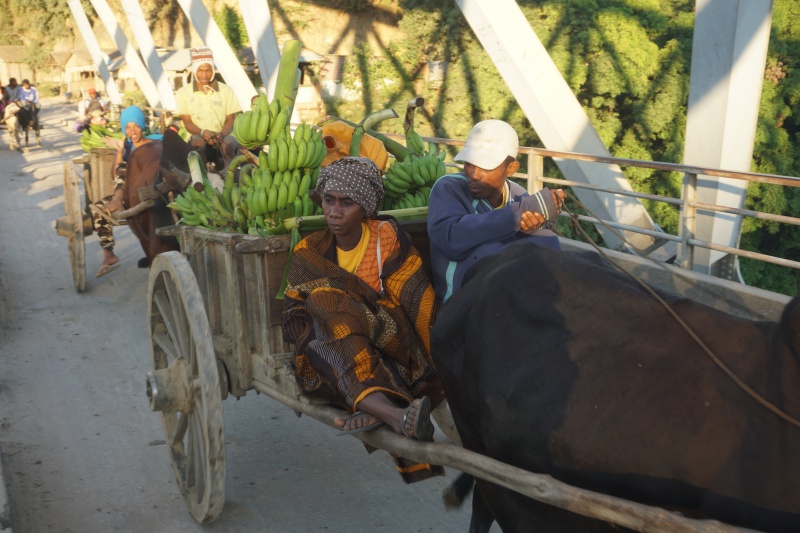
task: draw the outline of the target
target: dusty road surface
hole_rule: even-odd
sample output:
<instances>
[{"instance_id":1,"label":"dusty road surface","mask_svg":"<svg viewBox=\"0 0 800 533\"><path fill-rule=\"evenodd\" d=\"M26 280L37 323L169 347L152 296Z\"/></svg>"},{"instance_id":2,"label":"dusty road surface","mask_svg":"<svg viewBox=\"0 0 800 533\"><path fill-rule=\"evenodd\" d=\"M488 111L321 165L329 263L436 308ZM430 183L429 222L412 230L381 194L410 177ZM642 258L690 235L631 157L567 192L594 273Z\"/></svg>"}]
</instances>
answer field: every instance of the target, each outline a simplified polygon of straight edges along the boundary
<instances>
[{"instance_id":1,"label":"dusty road surface","mask_svg":"<svg viewBox=\"0 0 800 533\"><path fill-rule=\"evenodd\" d=\"M354 437L335 438L336 430L307 417L298 419L290 409L252 391L240 401L230 398L223 403L227 457L227 501L219 521L206 526L197 525L189 516L171 471L158 416L150 411L145 393L145 373L150 369L145 313L147 271L135 266L143 252L126 227L115 231L122 268L95 280L102 254L95 235L86 239L87 289L82 295L74 291L65 238L55 235L54 220L63 215L62 164L81 154L78 138L64 123L75 114L75 106L52 100L41 111L44 127L41 148L32 148L26 153L10 152L5 131L0 142L0 441L14 533L171 532L467 532L469 510L445 511L440 493L455 475L404 486L385 451L369 455Z\"/></svg>"}]
</instances>

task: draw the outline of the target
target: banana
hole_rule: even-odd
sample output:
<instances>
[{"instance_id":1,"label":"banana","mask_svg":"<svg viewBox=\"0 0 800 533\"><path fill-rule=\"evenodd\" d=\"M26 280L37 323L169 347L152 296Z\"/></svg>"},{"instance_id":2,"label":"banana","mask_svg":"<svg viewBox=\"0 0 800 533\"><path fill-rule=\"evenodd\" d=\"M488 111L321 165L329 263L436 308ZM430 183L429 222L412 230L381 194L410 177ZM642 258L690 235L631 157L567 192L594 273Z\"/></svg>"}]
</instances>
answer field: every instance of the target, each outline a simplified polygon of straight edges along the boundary
<instances>
[{"instance_id":1,"label":"banana","mask_svg":"<svg viewBox=\"0 0 800 533\"><path fill-rule=\"evenodd\" d=\"M269 192L267 208L267 212L271 213L277 211L278 190L278 186L273 186Z\"/></svg>"},{"instance_id":2,"label":"banana","mask_svg":"<svg viewBox=\"0 0 800 533\"><path fill-rule=\"evenodd\" d=\"M384 180L384 185L387 189L392 191L398 194L402 194L408 191L408 187L399 186L395 183L389 180Z\"/></svg>"},{"instance_id":3,"label":"banana","mask_svg":"<svg viewBox=\"0 0 800 533\"><path fill-rule=\"evenodd\" d=\"M262 172L262 188L269 190L272 186L273 181L274 177L268 168L265 168Z\"/></svg>"},{"instance_id":4,"label":"banana","mask_svg":"<svg viewBox=\"0 0 800 533\"><path fill-rule=\"evenodd\" d=\"M409 149L416 155L420 155L424 153L424 143L420 135L411 126L406 133L406 144Z\"/></svg>"},{"instance_id":5,"label":"banana","mask_svg":"<svg viewBox=\"0 0 800 533\"><path fill-rule=\"evenodd\" d=\"M287 169L293 169L297 168L297 164L299 152L298 146L295 140L289 137L287 141L288 151L288 158Z\"/></svg>"},{"instance_id":6,"label":"banana","mask_svg":"<svg viewBox=\"0 0 800 533\"><path fill-rule=\"evenodd\" d=\"M276 143L278 150L278 170L283 171L287 170L288 166L289 156L288 151L289 149L285 139L281 137L276 139L275 143Z\"/></svg>"},{"instance_id":7,"label":"banana","mask_svg":"<svg viewBox=\"0 0 800 533\"><path fill-rule=\"evenodd\" d=\"M259 168L263 170L263 169L268 168L269 163L268 160L267 151L262 148L260 152L259 153Z\"/></svg>"},{"instance_id":8,"label":"banana","mask_svg":"<svg viewBox=\"0 0 800 533\"><path fill-rule=\"evenodd\" d=\"M445 159L447 154L445 150L441 150L437 155L438 159L443 162L444 162Z\"/></svg>"},{"instance_id":9,"label":"banana","mask_svg":"<svg viewBox=\"0 0 800 533\"><path fill-rule=\"evenodd\" d=\"M233 131L234 136L240 144L244 144L244 140L242 136L242 131L241 127L243 122L243 114L240 114L235 117Z\"/></svg>"},{"instance_id":10,"label":"banana","mask_svg":"<svg viewBox=\"0 0 800 533\"><path fill-rule=\"evenodd\" d=\"M293 204L298 195L299 181L295 179L292 179L288 187L287 200L287 204Z\"/></svg>"},{"instance_id":11,"label":"banana","mask_svg":"<svg viewBox=\"0 0 800 533\"><path fill-rule=\"evenodd\" d=\"M311 177L310 173L306 172L303 176L298 187L298 195L302 197L307 196L308 191L310 187L311 181Z\"/></svg>"},{"instance_id":12,"label":"banana","mask_svg":"<svg viewBox=\"0 0 800 533\"><path fill-rule=\"evenodd\" d=\"M278 171L278 152L277 143L272 139L269 146L268 155L268 167L273 173Z\"/></svg>"},{"instance_id":13,"label":"banana","mask_svg":"<svg viewBox=\"0 0 800 533\"><path fill-rule=\"evenodd\" d=\"M199 215L193 215L183 214L179 222L186 225L195 226L201 225L201 221Z\"/></svg>"},{"instance_id":14,"label":"banana","mask_svg":"<svg viewBox=\"0 0 800 533\"><path fill-rule=\"evenodd\" d=\"M234 187L230 193L230 202L233 210L237 210L240 203L241 196L240 198L241 193L239 187Z\"/></svg>"},{"instance_id":15,"label":"banana","mask_svg":"<svg viewBox=\"0 0 800 533\"><path fill-rule=\"evenodd\" d=\"M423 186L431 180L431 176L428 169L427 160L424 158L417 158L415 164L417 172L413 176L414 179L418 186Z\"/></svg>"},{"instance_id":16,"label":"banana","mask_svg":"<svg viewBox=\"0 0 800 533\"><path fill-rule=\"evenodd\" d=\"M302 200L303 207L302 216L310 216L314 211L315 205L313 201L307 194L302 196Z\"/></svg>"},{"instance_id":17,"label":"banana","mask_svg":"<svg viewBox=\"0 0 800 533\"><path fill-rule=\"evenodd\" d=\"M259 123L261 115L261 110L255 109L257 110L245 112L251 114L248 126L248 131L247 133L248 139L251 143L257 140L258 130Z\"/></svg>"},{"instance_id":18,"label":"banana","mask_svg":"<svg viewBox=\"0 0 800 533\"><path fill-rule=\"evenodd\" d=\"M327 148L324 142L320 137L317 142L316 151L316 156L310 165L313 169L313 167L319 167L321 163L327 154Z\"/></svg>"},{"instance_id":19,"label":"banana","mask_svg":"<svg viewBox=\"0 0 800 533\"><path fill-rule=\"evenodd\" d=\"M389 168L385 174L386 178L396 182L401 182L409 186L413 185L413 180L406 180L403 174L398 173L397 170L399 163L395 162L392 167Z\"/></svg>"},{"instance_id":20,"label":"banana","mask_svg":"<svg viewBox=\"0 0 800 533\"><path fill-rule=\"evenodd\" d=\"M270 103L268 107L270 116L272 121L274 121L277 116L280 112L280 102L276 99L272 99L274 100Z\"/></svg>"},{"instance_id":21,"label":"banana","mask_svg":"<svg viewBox=\"0 0 800 533\"><path fill-rule=\"evenodd\" d=\"M255 141L263 144L267 142L267 137L269 130L271 122L270 116L268 112L263 112L261 108L257 108L257 112L259 115L259 122L257 130L257 134L254 140Z\"/></svg>"},{"instance_id":22,"label":"banana","mask_svg":"<svg viewBox=\"0 0 800 533\"><path fill-rule=\"evenodd\" d=\"M300 197L296 197L293 202L294 212L293 216L302 216L303 214L304 208L303 203Z\"/></svg>"},{"instance_id":23,"label":"banana","mask_svg":"<svg viewBox=\"0 0 800 533\"><path fill-rule=\"evenodd\" d=\"M409 159L407 159L401 162L396 161L392 167L394 174L404 181L410 184L414 181L410 171L410 167L407 167Z\"/></svg>"},{"instance_id":24,"label":"banana","mask_svg":"<svg viewBox=\"0 0 800 533\"><path fill-rule=\"evenodd\" d=\"M288 194L288 188L285 183L281 183L281 184L278 190L277 205L278 210L285 208L287 204Z\"/></svg>"},{"instance_id":25,"label":"banana","mask_svg":"<svg viewBox=\"0 0 800 533\"><path fill-rule=\"evenodd\" d=\"M443 161L439 161L437 165L437 179L445 175L447 172L445 164Z\"/></svg>"},{"instance_id":26,"label":"banana","mask_svg":"<svg viewBox=\"0 0 800 533\"><path fill-rule=\"evenodd\" d=\"M268 193L266 189L262 188L257 190L257 195L255 203L256 207L255 213L257 216L265 214L267 210L268 197Z\"/></svg>"},{"instance_id":27,"label":"banana","mask_svg":"<svg viewBox=\"0 0 800 533\"><path fill-rule=\"evenodd\" d=\"M301 132L299 130L295 132L294 141L297 147L297 151L296 168L304 168L304 164L307 156L308 150L308 144L303 140Z\"/></svg>"},{"instance_id":28,"label":"banana","mask_svg":"<svg viewBox=\"0 0 800 533\"><path fill-rule=\"evenodd\" d=\"M270 127L269 140L272 141L284 135L284 129L289 121L289 110L290 109L286 108L279 113L273 121Z\"/></svg>"}]
</instances>

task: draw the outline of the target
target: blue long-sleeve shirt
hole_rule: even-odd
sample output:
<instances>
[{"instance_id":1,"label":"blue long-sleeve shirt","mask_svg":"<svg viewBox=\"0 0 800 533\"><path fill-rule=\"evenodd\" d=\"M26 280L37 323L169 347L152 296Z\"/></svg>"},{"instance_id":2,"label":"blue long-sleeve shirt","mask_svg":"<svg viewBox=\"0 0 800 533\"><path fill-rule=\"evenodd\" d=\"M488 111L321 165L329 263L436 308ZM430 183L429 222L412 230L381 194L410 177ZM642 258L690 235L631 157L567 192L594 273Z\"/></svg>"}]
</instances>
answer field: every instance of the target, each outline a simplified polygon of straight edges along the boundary
<instances>
[{"instance_id":1,"label":"blue long-sleeve shirt","mask_svg":"<svg viewBox=\"0 0 800 533\"><path fill-rule=\"evenodd\" d=\"M481 258L499 253L512 243L524 238L534 239L538 244L556 249L562 249L557 236L551 231L543 229L533 232L523 232L519 230L520 212L519 201L528 194L522 187L508 180L509 190L508 201L506 205L496 209L486 200L473 198L469 191L467 177L462 173L445 176L436 181L429 197L428 225L433 283L438 298L444 302L461 286L465 274L470 267Z\"/></svg>"}]
</instances>

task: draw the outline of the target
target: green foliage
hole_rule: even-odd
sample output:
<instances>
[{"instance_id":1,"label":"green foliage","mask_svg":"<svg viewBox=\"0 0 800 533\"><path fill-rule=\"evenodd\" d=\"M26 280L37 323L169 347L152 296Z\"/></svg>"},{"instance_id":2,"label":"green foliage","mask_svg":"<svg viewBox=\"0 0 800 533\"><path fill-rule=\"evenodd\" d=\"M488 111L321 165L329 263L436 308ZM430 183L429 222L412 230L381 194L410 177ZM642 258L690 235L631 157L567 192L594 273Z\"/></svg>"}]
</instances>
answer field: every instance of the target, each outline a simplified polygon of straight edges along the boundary
<instances>
[{"instance_id":1,"label":"green foliage","mask_svg":"<svg viewBox=\"0 0 800 533\"><path fill-rule=\"evenodd\" d=\"M149 104L144 94L140 89L137 89L132 91L126 91L122 96L122 104L123 108L133 105L141 107L148 107Z\"/></svg>"},{"instance_id":2,"label":"green foliage","mask_svg":"<svg viewBox=\"0 0 800 533\"><path fill-rule=\"evenodd\" d=\"M234 51L238 51L242 49L247 38L247 34L243 19L236 10L224 4L222 8L214 12L214 19L226 40Z\"/></svg>"},{"instance_id":3,"label":"green foliage","mask_svg":"<svg viewBox=\"0 0 800 533\"><path fill-rule=\"evenodd\" d=\"M72 36L75 28L71 12L66 1L58 0L7 0L8 9L4 10L3 33L8 34L17 34L21 41L28 42L35 41L44 48L59 39ZM91 3L87 0L80 0L87 14L91 19L94 12ZM36 35L35 39L23 39L22 35Z\"/></svg>"},{"instance_id":4,"label":"green foliage","mask_svg":"<svg viewBox=\"0 0 800 533\"><path fill-rule=\"evenodd\" d=\"M61 88L60 84L56 83L48 82L36 84L37 89L39 93L40 97L57 96L61 94Z\"/></svg>"}]
</instances>

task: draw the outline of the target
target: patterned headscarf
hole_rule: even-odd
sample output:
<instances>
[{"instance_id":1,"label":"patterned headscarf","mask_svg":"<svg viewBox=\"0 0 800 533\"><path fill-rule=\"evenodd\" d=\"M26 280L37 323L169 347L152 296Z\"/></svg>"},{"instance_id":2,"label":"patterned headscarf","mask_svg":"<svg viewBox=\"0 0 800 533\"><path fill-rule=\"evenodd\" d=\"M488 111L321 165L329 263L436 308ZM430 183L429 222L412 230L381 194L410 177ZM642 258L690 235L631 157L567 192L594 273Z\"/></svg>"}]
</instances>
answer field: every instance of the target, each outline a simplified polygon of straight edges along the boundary
<instances>
[{"instance_id":1,"label":"patterned headscarf","mask_svg":"<svg viewBox=\"0 0 800 533\"><path fill-rule=\"evenodd\" d=\"M369 219L375 217L383 199L384 191L382 180L383 173L371 159L360 157L346 157L333 162L320 170L316 189L322 199L328 191L334 191L345 195L364 208Z\"/></svg>"}]
</instances>

